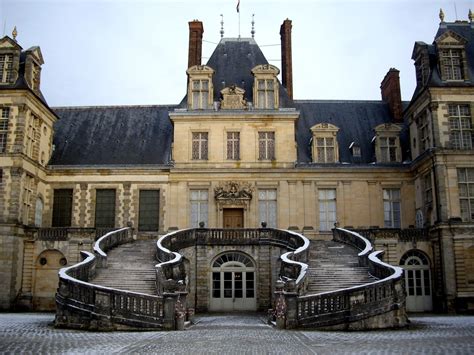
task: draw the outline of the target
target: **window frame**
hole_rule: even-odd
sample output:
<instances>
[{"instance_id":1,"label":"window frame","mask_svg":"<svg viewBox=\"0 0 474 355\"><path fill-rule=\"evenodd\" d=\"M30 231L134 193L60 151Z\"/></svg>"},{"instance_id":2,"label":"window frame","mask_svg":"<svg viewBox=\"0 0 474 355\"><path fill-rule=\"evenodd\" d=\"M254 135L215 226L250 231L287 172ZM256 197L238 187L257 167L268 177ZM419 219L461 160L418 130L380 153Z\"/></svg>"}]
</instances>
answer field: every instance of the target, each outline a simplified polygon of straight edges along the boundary
<instances>
[{"instance_id":1,"label":"window frame","mask_svg":"<svg viewBox=\"0 0 474 355\"><path fill-rule=\"evenodd\" d=\"M8 136L9 124L11 115L11 111L10 107L0 107L0 112L1 110L0 117L0 154L8 152L7 151Z\"/></svg>"},{"instance_id":2,"label":"window frame","mask_svg":"<svg viewBox=\"0 0 474 355\"><path fill-rule=\"evenodd\" d=\"M388 188L383 188L382 193L383 202L384 220L384 228L401 228L402 222L401 217L402 217L401 194L401 189L398 187L386 187ZM393 197L393 192L398 192L398 197ZM398 203L398 211L394 208ZM386 191L388 196L386 198ZM387 214L388 213L391 215L387 216ZM398 216L395 215L398 214Z\"/></svg>"},{"instance_id":3,"label":"window frame","mask_svg":"<svg viewBox=\"0 0 474 355\"><path fill-rule=\"evenodd\" d=\"M278 188L258 188L258 202L259 214L258 214L260 221L258 222L266 222L268 228L277 228L278 224ZM274 198L270 195L274 194ZM273 215L272 215L271 211L273 209Z\"/></svg>"},{"instance_id":4,"label":"window frame","mask_svg":"<svg viewBox=\"0 0 474 355\"><path fill-rule=\"evenodd\" d=\"M95 190L96 195L95 198L95 215L94 222L95 228L115 228L116 208L116 200L117 196L116 189L112 188L101 188ZM105 196L108 192L113 194L113 198L111 198L110 200L110 196ZM109 199L112 203L106 200ZM100 196L103 194L104 196Z\"/></svg>"},{"instance_id":5,"label":"window frame","mask_svg":"<svg viewBox=\"0 0 474 355\"><path fill-rule=\"evenodd\" d=\"M473 147L473 134L472 115L471 111L470 104L454 103L452 104L448 104L448 116L449 138L449 145L451 149L461 150L472 149ZM467 114L462 114L462 109L466 109ZM453 128L456 124L458 128ZM453 107L455 111L453 115ZM465 140L465 134L467 138Z\"/></svg>"},{"instance_id":6,"label":"window frame","mask_svg":"<svg viewBox=\"0 0 474 355\"><path fill-rule=\"evenodd\" d=\"M204 224L207 228L209 221L209 189L201 189L197 188L195 189L190 189L189 195L190 211L190 228L195 228L199 227L199 222L204 222ZM196 220L193 215L194 215L193 206L197 207ZM198 197L193 199L193 193L197 193ZM204 199L203 195L207 196Z\"/></svg>"},{"instance_id":7,"label":"window frame","mask_svg":"<svg viewBox=\"0 0 474 355\"><path fill-rule=\"evenodd\" d=\"M272 161L276 160L276 136L275 131L258 131L258 161Z\"/></svg>"},{"instance_id":8,"label":"window frame","mask_svg":"<svg viewBox=\"0 0 474 355\"><path fill-rule=\"evenodd\" d=\"M226 131L226 156L227 160L233 160L237 161L240 160L240 132L238 131Z\"/></svg>"},{"instance_id":9,"label":"window frame","mask_svg":"<svg viewBox=\"0 0 474 355\"><path fill-rule=\"evenodd\" d=\"M474 167L466 167L464 168L457 168L458 186L459 206L461 218L463 222L469 222L474 221ZM466 186L463 188L461 187Z\"/></svg>"},{"instance_id":10,"label":"window frame","mask_svg":"<svg viewBox=\"0 0 474 355\"><path fill-rule=\"evenodd\" d=\"M14 73L13 71L15 56L13 53L0 53L0 84L8 84L12 82ZM6 58L10 58L10 60L9 61L5 60L1 60L3 56L6 60Z\"/></svg>"},{"instance_id":11,"label":"window frame","mask_svg":"<svg viewBox=\"0 0 474 355\"><path fill-rule=\"evenodd\" d=\"M337 221L337 188L318 188L318 200L319 222L319 230L323 232L331 231ZM333 198L329 196L333 194ZM331 218L330 214L332 214L333 218ZM322 217L324 213L325 218Z\"/></svg>"},{"instance_id":12,"label":"window frame","mask_svg":"<svg viewBox=\"0 0 474 355\"><path fill-rule=\"evenodd\" d=\"M52 223L52 227L71 227L72 223L72 212L74 196L74 190L71 188L61 188L53 190L53 204ZM63 204L62 206L58 204Z\"/></svg>"},{"instance_id":13,"label":"window frame","mask_svg":"<svg viewBox=\"0 0 474 355\"><path fill-rule=\"evenodd\" d=\"M160 189L140 189L138 199L138 231L143 232L158 232L160 224ZM154 209L151 208L152 204L147 201L145 204L145 199L153 200L153 205ZM144 197L148 194L151 196Z\"/></svg>"},{"instance_id":14,"label":"window frame","mask_svg":"<svg viewBox=\"0 0 474 355\"><path fill-rule=\"evenodd\" d=\"M209 158L209 131L192 131L191 134L191 160L198 161L207 161ZM205 135L205 139L203 138Z\"/></svg>"}]
</instances>

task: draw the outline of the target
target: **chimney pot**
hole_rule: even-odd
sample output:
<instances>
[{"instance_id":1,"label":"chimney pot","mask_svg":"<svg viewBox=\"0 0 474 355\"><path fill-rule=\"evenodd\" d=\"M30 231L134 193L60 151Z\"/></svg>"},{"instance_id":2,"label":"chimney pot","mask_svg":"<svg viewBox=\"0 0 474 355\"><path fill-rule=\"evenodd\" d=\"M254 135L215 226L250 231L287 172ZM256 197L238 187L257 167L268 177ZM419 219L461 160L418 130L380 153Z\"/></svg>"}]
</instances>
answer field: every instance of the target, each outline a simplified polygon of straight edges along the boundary
<instances>
[{"instance_id":1,"label":"chimney pot","mask_svg":"<svg viewBox=\"0 0 474 355\"><path fill-rule=\"evenodd\" d=\"M391 112L394 122L399 123L403 122L403 111L401 97L400 83L399 74L399 70L391 67L380 84L382 100L388 103L390 112Z\"/></svg>"},{"instance_id":2,"label":"chimney pot","mask_svg":"<svg viewBox=\"0 0 474 355\"><path fill-rule=\"evenodd\" d=\"M281 49L282 71L282 84L287 90L290 99L293 99L293 89L292 66L292 47L291 40L292 20L286 19L281 26L280 30L281 42Z\"/></svg>"},{"instance_id":3,"label":"chimney pot","mask_svg":"<svg viewBox=\"0 0 474 355\"><path fill-rule=\"evenodd\" d=\"M202 39L204 30L202 21L194 20L189 22L189 38L188 61L188 68L197 65L201 65L202 49Z\"/></svg>"}]
</instances>

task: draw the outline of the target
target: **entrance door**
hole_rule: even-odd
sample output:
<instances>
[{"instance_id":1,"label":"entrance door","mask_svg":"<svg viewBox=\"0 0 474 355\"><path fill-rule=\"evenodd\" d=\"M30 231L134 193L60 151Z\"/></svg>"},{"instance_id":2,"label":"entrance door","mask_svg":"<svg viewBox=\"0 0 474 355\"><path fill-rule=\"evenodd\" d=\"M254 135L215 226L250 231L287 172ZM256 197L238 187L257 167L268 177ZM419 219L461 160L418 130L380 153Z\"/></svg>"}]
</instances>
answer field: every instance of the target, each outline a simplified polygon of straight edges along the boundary
<instances>
[{"instance_id":1,"label":"entrance door","mask_svg":"<svg viewBox=\"0 0 474 355\"><path fill-rule=\"evenodd\" d=\"M243 228L243 209L239 208L225 208L223 211L223 224L224 228Z\"/></svg>"},{"instance_id":2,"label":"entrance door","mask_svg":"<svg viewBox=\"0 0 474 355\"><path fill-rule=\"evenodd\" d=\"M221 255L212 265L211 279L212 285L211 292L210 311L217 311L256 310L255 270L252 260L243 254L236 252L232 252Z\"/></svg>"},{"instance_id":3,"label":"entrance door","mask_svg":"<svg viewBox=\"0 0 474 355\"><path fill-rule=\"evenodd\" d=\"M403 256L400 263L405 271L405 283L407 295L406 302L407 311L416 312L432 311L431 277L428 257L424 254L416 250L411 250Z\"/></svg>"}]
</instances>

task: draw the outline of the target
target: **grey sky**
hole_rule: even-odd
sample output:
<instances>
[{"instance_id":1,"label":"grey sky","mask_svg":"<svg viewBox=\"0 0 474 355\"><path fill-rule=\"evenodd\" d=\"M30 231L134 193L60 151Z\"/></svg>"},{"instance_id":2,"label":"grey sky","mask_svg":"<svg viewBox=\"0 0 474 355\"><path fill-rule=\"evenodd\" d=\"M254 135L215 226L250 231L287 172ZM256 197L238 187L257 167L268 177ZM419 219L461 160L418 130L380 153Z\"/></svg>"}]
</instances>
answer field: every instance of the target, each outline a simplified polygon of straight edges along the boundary
<instances>
[{"instance_id":1,"label":"grey sky","mask_svg":"<svg viewBox=\"0 0 474 355\"><path fill-rule=\"evenodd\" d=\"M36 0L0 0L1 31L11 36L12 26L17 25L19 44L25 49L35 45L40 45L45 61L42 73L42 91L51 106L162 104L177 104L185 94L188 38L188 21L199 18L204 24L203 64L207 61L220 38L220 14L224 15L225 37L238 37L237 0L201 0L197 1L145 0ZM380 99L380 82L389 68L394 67L401 70L402 98L409 100L414 90L415 77L411 54L415 41L432 42L439 24L438 12L442 6L448 21L461 20L467 20L469 7L474 10L473 1L389 0L355 1L305 0L281 1L261 1L240 0L241 37L250 37L251 14L255 14L256 40L272 64L280 67L280 46L270 46L280 43L279 30L282 21L287 18L293 20L293 54L294 96L298 99Z\"/></svg>"}]
</instances>

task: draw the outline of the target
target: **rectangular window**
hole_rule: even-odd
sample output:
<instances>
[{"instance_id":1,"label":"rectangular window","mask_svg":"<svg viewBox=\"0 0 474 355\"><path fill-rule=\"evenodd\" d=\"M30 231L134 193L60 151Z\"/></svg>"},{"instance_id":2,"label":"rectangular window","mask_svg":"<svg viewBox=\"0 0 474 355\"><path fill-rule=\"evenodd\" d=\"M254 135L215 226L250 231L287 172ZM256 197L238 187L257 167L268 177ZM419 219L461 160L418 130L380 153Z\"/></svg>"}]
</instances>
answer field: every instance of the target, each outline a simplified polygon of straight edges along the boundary
<instances>
[{"instance_id":1,"label":"rectangular window","mask_svg":"<svg viewBox=\"0 0 474 355\"><path fill-rule=\"evenodd\" d=\"M316 137L316 162L321 163L335 163L335 137Z\"/></svg>"},{"instance_id":2,"label":"rectangular window","mask_svg":"<svg viewBox=\"0 0 474 355\"><path fill-rule=\"evenodd\" d=\"M191 228L195 228L199 227L199 222L204 222L204 226L208 228L208 190L191 190L190 193L191 215L190 217L191 223Z\"/></svg>"},{"instance_id":3,"label":"rectangular window","mask_svg":"<svg viewBox=\"0 0 474 355\"><path fill-rule=\"evenodd\" d=\"M96 228L111 228L115 227L115 210L116 194L116 190L112 189L96 189L96 199L95 220L95 224Z\"/></svg>"},{"instance_id":4,"label":"rectangular window","mask_svg":"<svg viewBox=\"0 0 474 355\"><path fill-rule=\"evenodd\" d=\"M274 160L275 158L275 133L273 132L258 132L259 142L259 160Z\"/></svg>"},{"instance_id":5,"label":"rectangular window","mask_svg":"<svg viewBox=\"0 0 474 355\"><path fill-rule=\"evenodd\" d=\"M474 168L462 168L457 170L458 174L458 184L460 203L461 217L463 221L468 222L474 220Z\"/></svg>"},{"instance_id":6,"label":"rectangular window","mask_svg":"<svg viewBox=\"0 0 474 355\"><path fill-rule=\"evenodd\" d=\"M28 225L29 221L30 211L32 206L32 202L31 201L33 193L34 183L34 179L32 176L26 175L24 183L23 200L23 223Z\"/></svg>"},{"instance_id":7,"label":"rectangular window","mask_svg":"<svg viewBox=\"0 0 474 355\"><path fill-rule=\"evenodd\" d=\"M431 173L427 173L423 178L424 188L424 198L425 206L429 206L432 204L433 198L433 194L431 177Z\"/></svg>"},{"instance_id":8,"label":"rectangular window","mask_svg":"<svg viewBox=\"0 0 474 355\"><path fill-rule=\"evenodd\" d=\"M449 140L450 142L450 147L453 149L472 149L472 127L470 110L468 105L448 105L449 122L450 136Z\"/></svg>"},{"instance_id":9,"label":"rectangular window","mask_svg":"<svg viewBox=\"0 0 474 355\"><path fill-rule=\"evenodd\" d=\"M192 80L192 109L209 109L208 99L209 101L209 80Z\"/></svg>"},{"instance_id":10,"label":"rectangular window","mask_svg":"<svg viewBox=\"0 0 474 355\"><path fill-rule=\"evenodd\" d=\"M13 55L9 54L3 54L1 55L0 56L0 82L3 83L7 83L11 81L13 72L12 70L13 68Z\"/></svg>"},{"instance_id":11,"label":"rectangular window","mask_svg":"<svg viewBox=\"0 0 474 355\"><path fill-rule=\"evenodd\" d=\"M463 80L462 65L462 57L461 50L457 49L446 49L441 51L441 57L442 75L444 80Z\"/></svg>"},{"instance_id":12,"label":"rectangular window","mask_svg":"<svg viewBox=\"0 0 474 355\"><path fill-rule=\"evenodd\" d=\"M321 231L327 231L331 230L336 222L336 189L319 189L319 206L320 228Z\"/></svg>"},{"instance_id":13,"label":"rectangular window","mask_svg":"<svg viewBox=\"0 0 474 355\"><path fill-rule=\"evenodd\" d=\"M419 127L419 132L420 146L421 152L422 152L432 147L431 140L430 127L428 117L426 114L421 117L420 116Z\"/></svg>"},{"instance_id":14,"label":"rectangular window","mask_svg":"<svg viewBox=\"0 0 474 355\"><path fill-rule=\"evenodd\" d=\"M257 82L257 103L258 101L257 108L260 109L275 109L275 96L274 87L275 87L273 79L258 79Z\"/></svg>"},{"instance_id":15,"label":"rectangular window","mask_svg":"<svg viewBox=\"0 0 474 355\"><path fill-rule=\"evenodd\" d=\"M267 227L272 228L277 228L277 189L262 189L258 191L259 203L259 210L260 222L267 222Z\"/></svg>"},{"instance_id":16,"label":"rectangular window","mask_svg":"<svg viewBox=\"0 0 474 355\"><path fill-rule=\"evenodd\" d=\"M8 129L9 122L10 110L7 106L6 108L2 108L0 109L1 113L0 118L0 153L2 153L6 152Z\"/></svg>"},{"instance_id":17,"label":"rectangular window","mask_svg":"<svg viewBox=\"0 0 474 355\"><path fill-rule=\"evenodd\" d=\"M71 227L72 212L73 190L71 189L54 189L53 206L53 212L52 227Z\"/></svg>"},{"instance_id":18,"label":"rectangular window","mask_svg":"<svg viewBox=\"0 0 474 355\"><path fill-rule=\"evenodd\" d=\"M138 231L159 231L159 190L139 190L139 220Z\"/></svg>"},{"instance_id":19,"label":"rectangular window","mask_svg":"<svg viewBox=\"0 0 474 355\"><path fill-rule=\"evenodd\" d=\"M207 160L208 158L208 132L193 132L192 135L192 159L195 160Z\"/></svg>"},{"instance_id":20,"label":"rectangular window","mask_svg":"<svg viewBox=\"0 0 474 355\"><path fill-rule=\"evenodd\" d=\"M397 144L396 137L379 137L380 141L381 158L381 162L396 162L397 160Z\"/></svg>"},{"instance_id":21,"label":"rectangular window","mask_svg":"<svg viewBox=\"0 0 474 355\"><path fill-rule=\"evenodd\" d=\"M383 189L384 218L384 228L400 228L401 224L401 208L400 193L400 189Z\"/></svg>"},{"instance_id":22,"label":"rectangular window","mask_svg":"<svg viewBox=\"0 0 474 355\"><path fill-rule=\"evenodd\" d=\"M238 132L227 132L227 159L230 160L239 160L240 158L240 133Z\"/></svg>"}]
</instances>

